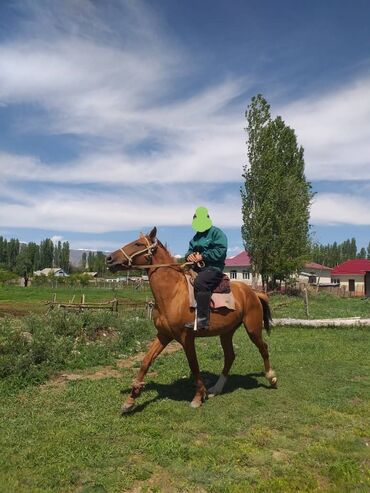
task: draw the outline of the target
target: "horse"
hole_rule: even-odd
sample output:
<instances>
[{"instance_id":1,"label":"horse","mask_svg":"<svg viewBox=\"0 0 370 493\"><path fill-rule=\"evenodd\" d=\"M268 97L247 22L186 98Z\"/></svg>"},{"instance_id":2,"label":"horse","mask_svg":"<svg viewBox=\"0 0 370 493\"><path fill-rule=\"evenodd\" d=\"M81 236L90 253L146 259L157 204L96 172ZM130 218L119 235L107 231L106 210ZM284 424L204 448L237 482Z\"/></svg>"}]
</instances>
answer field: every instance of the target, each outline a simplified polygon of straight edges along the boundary
<instances>
[{"instance_id":1,"label":"horse","mask_svg":"<svg viewBox=\"0 0 370 493\"><path fill-rule=\"evenodd\" d=\"M222 392L235 357L232 339L237 328L243 324L250 339L257 346L264 363L265 375L271 387L277 387L277 377L270 365L268 347L262 336L263 325L269 333L271 317L267 294L255 291L243 282L232 282L231 287L235 300L235 310L210 313L210 325L208 329L196 331L185 328L185 324L194 320L195 312L189 305L188 285L182 266L173 258L167 249L157 238L157 230L155 226L148 235L142 234L135 240L106 256L106 266L112 272L137 266L147 269L151 289L155 300L155 304L152 314L154 324L157 330L157 336L152 342L142 362L136 378L132 384L131 392L122 406L122 414L132 411L144 385L144 378L150 366L167 345L174 340L180 343L185 352L189 366L195 380L196 392L190 404L194 409L200 407L208 396L212 397ZM219 335L224 354L224 367L215 385L207 390L201 378L194 340L199 337L210 337Z\"/></svg>"}]
</instances>

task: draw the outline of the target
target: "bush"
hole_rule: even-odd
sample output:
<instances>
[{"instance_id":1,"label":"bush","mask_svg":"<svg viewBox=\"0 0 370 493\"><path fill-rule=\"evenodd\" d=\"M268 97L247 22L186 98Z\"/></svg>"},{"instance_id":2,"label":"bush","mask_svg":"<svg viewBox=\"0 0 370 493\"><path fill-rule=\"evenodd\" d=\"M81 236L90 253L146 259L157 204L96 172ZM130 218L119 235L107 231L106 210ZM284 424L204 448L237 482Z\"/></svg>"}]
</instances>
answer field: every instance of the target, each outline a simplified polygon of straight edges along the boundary
<instances>
[{"instance_id":1,"label":"bush","mask_svg":"<svg viewBox=\"0 0 370 493\"><path fill-rule=\"evenodd\" d=\"M3 269L0 268L0 283L4 283L8 281L18 279L19 276L13 272Z\"/></svg>"},{"instance_id":2,"label":"bush","mask_svg":"<svg viewBox=\"0 0 370 493\"><path fill-rule=\"evenodd\" d=\"M31 315L20 319L13 317L0 318L0 378L18 383L16 386L42 382L55 371L63 369L83 368L104 364L112 364L116 357L129 354L141 348L141 344L153 336L153 325L151 321L137 317L127 318L120 317L110 312L96 312L88 311L80 313L76 313L60 310L56 310L46 315Z\"/></svg>"}]
</instances>

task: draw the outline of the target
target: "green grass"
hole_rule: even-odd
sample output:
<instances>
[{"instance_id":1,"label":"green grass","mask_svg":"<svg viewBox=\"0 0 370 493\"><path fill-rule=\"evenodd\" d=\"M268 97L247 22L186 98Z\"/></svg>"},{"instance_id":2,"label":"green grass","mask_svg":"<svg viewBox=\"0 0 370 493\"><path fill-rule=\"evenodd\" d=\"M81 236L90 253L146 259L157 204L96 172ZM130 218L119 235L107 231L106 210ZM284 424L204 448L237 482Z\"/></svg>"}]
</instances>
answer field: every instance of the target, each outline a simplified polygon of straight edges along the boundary
<instances>
[{"instance_id":1,"label":"green grass","mask_svg":"<svg viewBox=\"0 0 370 493\"><path fill-rule=\"evenodd\" d=\"M266 380L259 374L262 364L258 351L248 340L243 330L239 330L235 338L237 356L224 394L206 402L202 408L195 410L188 406L194 392L185 356L179 352L158 359L138 404L137 411L131 415L120 418L121 388L127 394L131 381L137 370L131 368L122 370L122 379L112 378L78 381L55 387L30 387L15 394L4 393L0 400L0 490L8 493L75 492L79 493L137 491L165 492L169 491L210 492L364 492L370 489L369 466L370 435L369 414L369 367L366 348L370 347L370 330L361 328L319 329L276 328L268 339L272 362L279 376L279 389L273 390L266 387ZM216 379L222 366L222 354L217 338L197 341L200 363L206 379L211 383Z\"/></svg>"},{"instance_id":2,"label":"green grass","mask_svg":"<svg viewBox=\"0 0 370 493\"><path fill-rule=\"evenodd\" d=\"M20 387L43 382L50 376L58 371L66 369L81 369L99 365L114 364L116 357L125 357L145 346L147 341L154 336L155 330L150 320L140 317L140 313L132 312L124 315L105 311L87 311L80 313L56 310L46 315L40 315L34 314L19 318L13 317L0 318L0 381L4 388L16 390Z\"/></svg>"},{"instance_id":3,"label":"green grass","mask_svg":"<svg viewBox=\"0 0 370 493\"><path fill-rule=\"evenodd\" d=\"M108 301L114 298L118 299L121 305L126 301L132 301L141 302L153 298L149 288L137 290L131 286L116 289L108 288L84 287L76 288L63 286L55 288L40 286L31 286L26 288L18 286L0 286L0 314L9 314L22 315L30 313L44 313L48 310L44 302L51 301L54 293L57 295L57 301L63 302L67 302L75 296L74 302L77 303L81 301L82 294L85 294L86 302L93 302Z\"/></svg>"},{"instance_id":4,"label":"green grass","mask_svg":"<svg viewBox=\"0 0 370 493\"><path fill-rule=\"evenodd\" d=\"M61 287L56 288L33 286L26 288L15 286L0 287L0 314L9 314L22 315L30 313L45 313L47 308L43 301L51 301L53 293L57 293L57 301L68 302L75 294L75 302L79 302L83 293L86 295L86 301L91 302L107 301L117 297L123 310L125 301L141 302L153 298L150 289L136 290L130 286L119 289L87 287L83 288ZM310 318L335 318L359 316L370 318L370 298L339 298L334 295L323 293L315 294L309 293L309 306ZM303 298L298 296L271 295L270 302L274 318L290 317L295 318L306 318Z\"/></svg>"},{"instance_id":5,"label":"green grass","mask_svg":"<svg viewBox=\"0 0 370 493\"><path fill-rule=\"evenodd\" d=\"M331 294L325 293L314 294L310 292L308 296L309 304L309 319L332 318L361 317L370 318L370 298L362 298L358 297L346 298L341 298ZM306 315L303 297L282 295L272 295L270 298L270 304L274 318L288 318L306 319Z\"/></svg>"}]
</instances>

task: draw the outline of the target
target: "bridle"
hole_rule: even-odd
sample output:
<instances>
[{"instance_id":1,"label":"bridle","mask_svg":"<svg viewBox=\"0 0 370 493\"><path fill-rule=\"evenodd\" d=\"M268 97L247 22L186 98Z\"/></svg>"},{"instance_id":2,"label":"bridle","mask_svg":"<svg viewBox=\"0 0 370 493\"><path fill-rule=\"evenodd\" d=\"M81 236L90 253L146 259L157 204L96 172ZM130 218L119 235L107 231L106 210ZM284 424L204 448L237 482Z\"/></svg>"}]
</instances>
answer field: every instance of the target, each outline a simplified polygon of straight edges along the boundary
<instances>
[{"instance_id":1,"label":"bridle","mask_svg":"<svg viewBox=\"0 0 370 493\"><path fill-rule=\"evenodd\" d=\"M151 243L150 242L146 236L143 236L139 239L143 239L146 241L147 245L144 249L133 253L133 254L129 256L125 251L123 247L119 249L121 251L128 262L127 266L130 267L132 266L132 262L135 257L140 255L144 253L146 253L145 257L147 258L148 262L148 267L158 244L158 242L156 238L155 242Z\"/></svg>"},{"instance_id":2,"label":"bridle","mask_svg":"<svg viewBox=\"0 0 370 493\"><path fill-rule=\"evenodd\" d=\"M146 248L135 252L129 256L125 251L123 247L119 249L127 260L127 267L131 267L133 265L132 262L134 258L144 253L146 253L147 264L143 265L139 265L135 264L134 267L138 269L145 269L150 268L155 269L161 267L176 267L182 269L187 266L194 265L194 262L185 262L182 264L173 263L157 264L151 264L151 260L156 249L158 245L158 241L157 239L151 244L147 237L143 235L140 239L144 239L147 244ZM197 263L198 267L204 267L204 262L202 261Z\"/></svg>"}]
</instances>

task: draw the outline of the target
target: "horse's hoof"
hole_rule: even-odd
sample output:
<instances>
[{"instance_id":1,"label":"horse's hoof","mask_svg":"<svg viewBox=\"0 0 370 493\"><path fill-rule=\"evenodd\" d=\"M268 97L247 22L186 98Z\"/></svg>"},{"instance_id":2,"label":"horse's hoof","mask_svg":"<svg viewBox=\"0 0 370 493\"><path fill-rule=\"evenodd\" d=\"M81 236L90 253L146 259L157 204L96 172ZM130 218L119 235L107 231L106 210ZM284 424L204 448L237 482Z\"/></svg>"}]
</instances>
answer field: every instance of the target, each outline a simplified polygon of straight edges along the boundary
<instances>
[{"instance_id":1,"label":"horse's hoof","mask_svg":"<svg viewBox=\"0 0 370 493\"><path fill-rule=\"evenodd\" d=\"M190 407L194 408L198 408L201 407L202 403L202 401L198 400L193 400L192 402L191 400Z\"/></svg>"},{"instance_id":2,"label":"horse's hoof","mask_svg":"<svg viewBox=\"0 0 370 493\"><path fill-rule=\"evenodd\" d=\"M219 394L219 392L214 388L216 387L213 387L209 388L207 392L208 394L208 398L212 398Z\"/></svg>"},{"instance_id":3,"label":"horse's hoof","mask_svg":"<svg viewBox=\"0 0 370 493\"><path fill-rule=\"evenodd\" d=\"M121 414L122 416L128 414L133 411L134 407L135 409L135 404L124 404L121 409Z\"/></svg>"},{"instance_id":4,"label":"horse's hoof","mask_svg":"<svg viewBox=\"0 0 370 493\"><path fill-rule=\"evenodd\" d=\"M277 378L275 377L273 377L270 382L271 387L273 388L277 388Z\"/></svg>"}]
</instances>

